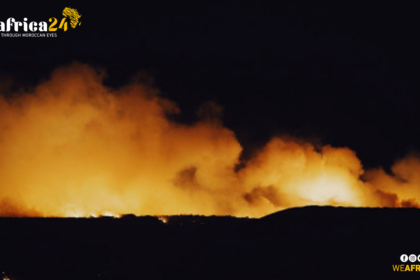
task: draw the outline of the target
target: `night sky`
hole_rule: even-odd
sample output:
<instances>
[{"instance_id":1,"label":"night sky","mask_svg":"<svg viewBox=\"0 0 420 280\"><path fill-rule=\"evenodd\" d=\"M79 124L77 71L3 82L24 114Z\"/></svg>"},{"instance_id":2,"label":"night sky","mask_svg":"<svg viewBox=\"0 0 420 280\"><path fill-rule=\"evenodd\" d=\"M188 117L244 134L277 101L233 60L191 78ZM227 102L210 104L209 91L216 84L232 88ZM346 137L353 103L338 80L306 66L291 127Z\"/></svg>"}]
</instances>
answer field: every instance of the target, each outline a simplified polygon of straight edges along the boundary
<instances>
[{"instance_id":1,"label":"night sky","mask_svg":"<svg viewBox=\"0 0 420 280\"><path fill-rule=\"evenodd\" d=\"M17 88L30 87L47 78L53 69L77 60L107 70L106 84L114 88L126 84L139 73L148 77L162 91L162 95L178 103L183 113L176 119L187 124L197 119L197 110L203 102L214 101L224 107L223 118L224 124L235 132L245 149L244 157L267 142L271 136L287 134L319 143L341 147L346 146L356 151L366 167L389 166L394 160L420 148L419 71L419 18L416 6L359 6L339 4L332 6L279 1L275 4L204 4L200 2L184 4L177 1L171 4L154 1L140 1L127 4L91 4L61 3L45 7L39 4L26 5L21 3L12 7L2 2L0 21L5 22L10 16L20 21L25 16L30 21L46 21L51 17L60 17L65 4L77 9L82 16L82 25L73 30L59 33L57 38L0 38L0 75L2 94L8 94Z\"/></svg>"}]
</instances>

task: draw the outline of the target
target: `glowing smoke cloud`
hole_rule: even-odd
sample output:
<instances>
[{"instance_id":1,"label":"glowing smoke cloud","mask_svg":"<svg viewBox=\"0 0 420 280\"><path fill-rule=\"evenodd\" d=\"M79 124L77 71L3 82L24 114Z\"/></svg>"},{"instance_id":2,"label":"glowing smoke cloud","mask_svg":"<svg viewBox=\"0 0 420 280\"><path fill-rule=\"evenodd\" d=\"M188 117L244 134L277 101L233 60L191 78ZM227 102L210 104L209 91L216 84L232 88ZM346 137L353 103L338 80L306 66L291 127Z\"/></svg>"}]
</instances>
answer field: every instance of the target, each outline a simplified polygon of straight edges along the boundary
<instances>
[{"instance_id":1,"label":"glowing smoke cloud","mask_svg":"<svg viewBox=\"0 0 420 280\"><path fill-rule=\"evenodd\" d=\"M11 98L0 97L0 216L81 216L130 213L141 215L199 214L213 215L261 216L287 207L307 205L384 206L395 207L416 206L420 195L419 158L413 155L399 161L393 166L394 175L387 174L381 169L364 171L354 152L347 148L319 147L294 139L275 137L236 171L242 148L232 131L222 126L220 119L205 117L191 126L171 121L168 115L180 113L176 104L160 96L157 89L136 82L115 91L102 84L103 75L86 65L74 64L68 67L57 69L48 80L40 84L30 92L16 94ZM208 106L207 110L220 110L215 106ZM210 112L207 116L217 115Z\"/></svg>"}]
</instances>

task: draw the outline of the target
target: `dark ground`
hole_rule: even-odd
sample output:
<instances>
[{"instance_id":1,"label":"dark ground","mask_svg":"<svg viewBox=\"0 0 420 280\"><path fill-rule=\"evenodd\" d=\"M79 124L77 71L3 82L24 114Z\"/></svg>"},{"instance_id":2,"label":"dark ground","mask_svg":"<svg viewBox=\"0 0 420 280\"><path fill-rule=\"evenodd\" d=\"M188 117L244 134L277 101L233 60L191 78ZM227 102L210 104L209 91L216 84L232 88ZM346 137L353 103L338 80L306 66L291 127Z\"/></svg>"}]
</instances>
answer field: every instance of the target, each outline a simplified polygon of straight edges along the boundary
<instances>
[{"instance_id":1,"label":"dark ground","mask_svg":"<svg viewBox=\"0 0 420 280\"><path fill-rule=\"evenodd\" d=\"M392 272L392 264L401 264L400 254L420 254L420 249L418 221L420 217L420 209L382 209L315 207L306 207L286 210L258 219L243 219L226 217L176 216L170 218L166 224L156 218L127 216L120 219L106 218L88 219L0 218L0 267L12 280L41 279L65 280L70 279L231 279L324 279L328 276L337 279L380 279L418 277L420 272Z\"/></svg>"}]
</instances>

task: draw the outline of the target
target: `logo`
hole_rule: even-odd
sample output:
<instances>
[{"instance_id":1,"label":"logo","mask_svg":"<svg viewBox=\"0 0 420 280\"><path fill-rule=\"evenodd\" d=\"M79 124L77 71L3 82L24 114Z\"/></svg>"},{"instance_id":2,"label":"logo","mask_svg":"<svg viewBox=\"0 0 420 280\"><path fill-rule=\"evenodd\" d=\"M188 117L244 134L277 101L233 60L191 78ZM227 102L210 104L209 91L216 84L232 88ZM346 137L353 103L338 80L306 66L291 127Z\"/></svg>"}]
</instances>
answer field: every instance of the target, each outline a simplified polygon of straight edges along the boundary
<instances>
[{"instance_id":1,"label":"logo","mask_svg":"<svg viewBox=\"0 0 420 280\"><path fill-rule=\"evenodd\" d=\"M411 264L407 263L409 264L398 264L392 265L393 271L396 272L420 272L420 264ZM408 256L407 254L403 254L400 256L400 260L402 263L406 263L408 261L412 262L410 263L414 263L417 261L419 261L420 263L420 255L416 256L415 254L411 254Z\"/></svg>"},{"instance_id":2,"label":"logo","mask_svg":"<svg viewBox=\"0 0 420 280\"><path fill-rule=\"evenodd\" d=\"M75 8L65 7L62 13L62 17L60 21L55 17L48 18L48 24L47 21L28 21L27 17L23 18L21 22L12 17L8 18L5 22L0 21L0 31L1 37L57 37L57 32L65 32L71 29L75 29L76 27L81 25L80 19L82 15Z\"/></svg>"}]
</instances>

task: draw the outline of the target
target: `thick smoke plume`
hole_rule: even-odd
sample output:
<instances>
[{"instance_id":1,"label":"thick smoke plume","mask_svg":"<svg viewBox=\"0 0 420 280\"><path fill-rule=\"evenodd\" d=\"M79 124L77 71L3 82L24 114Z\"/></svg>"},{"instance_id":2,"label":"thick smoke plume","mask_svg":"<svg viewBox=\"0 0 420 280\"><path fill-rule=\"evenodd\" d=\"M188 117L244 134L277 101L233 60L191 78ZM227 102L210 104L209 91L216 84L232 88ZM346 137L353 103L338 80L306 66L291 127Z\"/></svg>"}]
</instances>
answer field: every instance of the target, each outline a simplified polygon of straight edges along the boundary
<instances>
[{"instance_id":1,"label":"thick smoke plume","mask_svg":"<svg viewBox=\"0 0 420 280\"><path fill-rule=\"evenodd\" d=\"M223 126L219 118L221 108L211 102L201 111L202 118L193 125L177 123L167 116L180 113L177 105L160 96L158 89L136 82L116 90L106 87L102 82L104 75L86 65L75 64L55 70L49 79L32 89L6 98L0 93L0 216L81 216L132 213L139 215L201 214L210 215L260 216L289 207L314 204L325 205L401 207L417 207L420 194L420 158L412 155L395 163L390 174L381 169L365 171L355 153L348 148L316 147L310 143L284 137L274 137L238 170L242 148L233 131Z\"/></svg>"}]
</instances>

